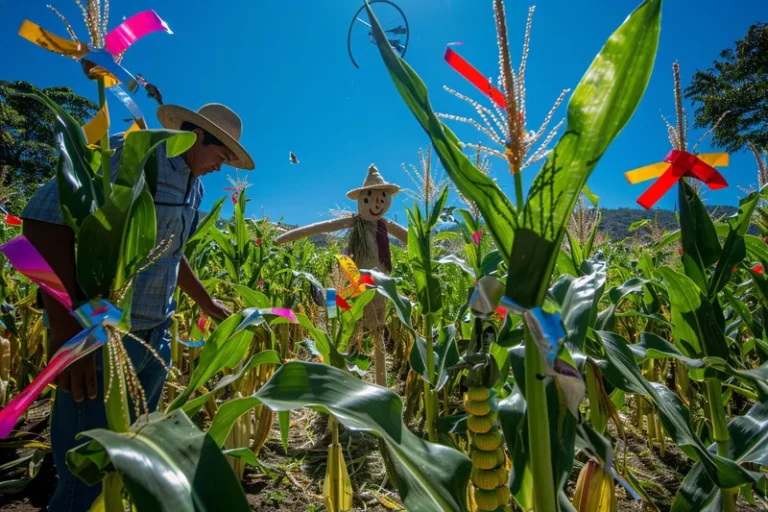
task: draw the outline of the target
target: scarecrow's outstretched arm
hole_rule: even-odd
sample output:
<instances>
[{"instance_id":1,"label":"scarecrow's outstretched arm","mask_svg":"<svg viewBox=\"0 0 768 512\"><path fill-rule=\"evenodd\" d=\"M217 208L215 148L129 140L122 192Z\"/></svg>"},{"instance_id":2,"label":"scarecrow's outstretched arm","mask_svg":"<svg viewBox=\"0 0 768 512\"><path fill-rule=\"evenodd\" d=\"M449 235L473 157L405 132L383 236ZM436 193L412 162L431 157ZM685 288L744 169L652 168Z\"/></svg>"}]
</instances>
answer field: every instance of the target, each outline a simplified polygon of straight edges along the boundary
<instances>
[{"instance_id":1,"label":"scarecrow's outstretched arm","mask_svg":"<svg viewBox=\"0 0 768 512\"><path fill-rule=\"evenodd\" d=\"M408 238L408 234L407 229L400 225L385 218L385 222L387 223L388 230L390 234L402 242L407 246Z\"/></svg>"},{"instance_id":2,"label":"scarecrow's outstretched arm","mask_svg":"<svg viewBox=\"0 0 768 512\"><path fill-rule=\"evenodd\" d=\"M353 217L344 217L312 224L294 229L279 236L274 241L275 245L280 245L322 233L328 233L353 227Z\"/></svg>"}]
</instances>

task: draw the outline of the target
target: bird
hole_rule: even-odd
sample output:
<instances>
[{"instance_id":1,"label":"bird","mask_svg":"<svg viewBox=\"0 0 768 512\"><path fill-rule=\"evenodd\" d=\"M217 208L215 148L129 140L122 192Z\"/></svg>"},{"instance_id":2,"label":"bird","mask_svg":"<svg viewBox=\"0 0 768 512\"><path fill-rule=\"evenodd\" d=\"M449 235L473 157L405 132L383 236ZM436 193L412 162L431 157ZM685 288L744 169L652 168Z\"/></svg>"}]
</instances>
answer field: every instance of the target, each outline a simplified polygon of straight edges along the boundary
<instances>
[{"instance_id":1,"label":"bird","mask_svg":"<svg viewBox=\"0 0 768 512\"><path fill-rule=\"evenodd\" d=\"M291 164L298 164L299 162L298 158L296 156L293 152L289 152L289 156Z\"/></svg>"},{"instance_id":2,"label":"bird","mask_svg":"<svg viewBox=\"0 0 768 512\"><path fill-rule=\"evenodd\" d=\"M392 29L385 31L396 35L403 35L407 33L407 29L401 25L398 26Z\"/></svg>"}]
</instances>

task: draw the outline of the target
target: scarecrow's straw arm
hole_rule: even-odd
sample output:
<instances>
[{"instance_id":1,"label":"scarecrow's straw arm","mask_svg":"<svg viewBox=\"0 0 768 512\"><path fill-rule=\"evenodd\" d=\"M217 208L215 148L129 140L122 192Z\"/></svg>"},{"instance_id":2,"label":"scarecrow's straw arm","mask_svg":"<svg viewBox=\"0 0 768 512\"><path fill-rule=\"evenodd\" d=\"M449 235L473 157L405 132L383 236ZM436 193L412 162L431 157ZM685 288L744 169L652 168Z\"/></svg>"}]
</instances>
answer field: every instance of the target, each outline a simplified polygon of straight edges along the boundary
<instances>
[{"instance_id":1,"label":"scarecrow's straw arm","mask_svg":"<svg viewBox=\"0 0 768 512\"><path fill-rule=\"evenodd\" d=\"M279 245L284 244L318 234L328 233L353 227L353 217L344 217L312 224L295 229L281 235L275 239L274 244Z\"/></svg>"},{"instance_id":2,"label":"scarecrow's straw arm","mask_svg":"<svg viewBox=\"0 0 768 512\"><path fill-rule=\"evenodd\" d=\"M407 229L400 225L388 219L384 219L387 225L388 230L389 234L390 234L402 242L407 245L408 238L408 234Z\"/></svg>"}]
</instances>

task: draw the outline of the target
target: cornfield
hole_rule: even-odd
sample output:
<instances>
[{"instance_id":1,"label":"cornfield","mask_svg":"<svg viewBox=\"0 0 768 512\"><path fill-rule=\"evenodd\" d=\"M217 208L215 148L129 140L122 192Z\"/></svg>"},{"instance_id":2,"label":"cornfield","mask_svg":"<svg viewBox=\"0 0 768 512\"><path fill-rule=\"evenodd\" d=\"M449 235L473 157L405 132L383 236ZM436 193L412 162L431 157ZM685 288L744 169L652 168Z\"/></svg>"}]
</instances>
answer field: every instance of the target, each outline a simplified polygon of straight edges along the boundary
<instances>
[{"instance_id":1,"label":"cornfield","mask_svg":"<svg viewBox=\"0 0 768 512\"><path fill-rule=\"evenodd\" d=\"M76 475L103 488L98 510L223 510L278 509L292 494L305 496L306 510L512 511L737 510L768 507L768 278L762 273L768 259L764 162L760 160L759 189L744 196L734 217L713 221L689 177L677 182L680 229L664 233L651 222L632 227L648 231L637 243L612 243L598 235L602 216L584 186L600 158L637 109L653 70L660 29L661 0L646 0L614 31L569 98L565 127L558 125L533 149L564 97L560 97L535 138L525 131L525 60L516 74L510 62L503 2L495 0L504 108L489 109L459 93L487 123L434 113L419 75L393 51L371 11L372 29L391 80L432 143L415 174L406 247L393 247L391 275L372 267L349 273L340 238L323 248L305 240L277 247L280 225L247 215L247 187L237 179L234 217L221 219L222 196L184 247L184 255L207 289L237 312L219 324L204 317L196 304L178 289L172 327L172 369L157 412L132 414L118 392L108 395L109 429L85 432L83 445L71 451L67 466ZM81 284L90 297L123 308L133 275L157 254L154 220L140 215L149 152L162 142L181 150L192 142L181 132L139 129L126 138L119 185L142 193L120 194L89 165L103 148L86 143L80 126L48 98L37 97L56 113L64 152L78 157L69 161L69 201L90 201L92 208L68 209L78 231L78 262L109 278ZM4 262L0 277L0 406L5 407L33 382L51 360L35 283ZM33 482L50 447L40 424L59 391L51 383L1 442L0 493L12 495ZM483 151L504 160L515 177L515 198L507 197L481 164L482 144L461 142L440 118L475 123L500 148ZM378 295L387 300L384 330L387 387L374 384L372 336L359 326L367 305ZM640 462L651 457L674 458L686 470L672 491L649 479ZM105 347L119 357L121 336L130 329L122 322L107 326ZM107 389L132 389L131 371L117 368ZM520 173L539 159L545 161L524 197ZM83 248L92 236L121 249L109 255ZM685 129L668 126L675 149L685 150ZM87 221L108 203L112 224ZM0 235L4 244L20 234L19 227L3 226ZM448 187L455 187L463 203L448 205ZM448 180L433 172L438 159ZM329 290L346 298L332 305ZM153 244L130 244L144 236Z\"/></svg>"}]
</instances>

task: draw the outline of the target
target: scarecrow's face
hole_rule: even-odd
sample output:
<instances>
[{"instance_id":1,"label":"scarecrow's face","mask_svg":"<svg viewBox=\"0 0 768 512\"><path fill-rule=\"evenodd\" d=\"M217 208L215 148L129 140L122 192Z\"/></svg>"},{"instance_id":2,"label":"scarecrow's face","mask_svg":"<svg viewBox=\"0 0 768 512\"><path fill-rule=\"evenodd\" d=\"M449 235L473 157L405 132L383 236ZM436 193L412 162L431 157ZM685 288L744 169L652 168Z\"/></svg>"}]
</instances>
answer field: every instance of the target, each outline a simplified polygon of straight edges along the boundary
<instances>
[{"instance_id":1,"label":"scarecrow's face","mask_svg":"<svg viewBox=\"0 0 768 512\"><path fill-rule=\"evenodd\" d=\"M382 218L389 209L391 205L391 193L385 190L378 190L374 189L361 192L358 198L358 211L360 216L364 219L370 221L376 221Z\"/></svg>"}]
</instances>

